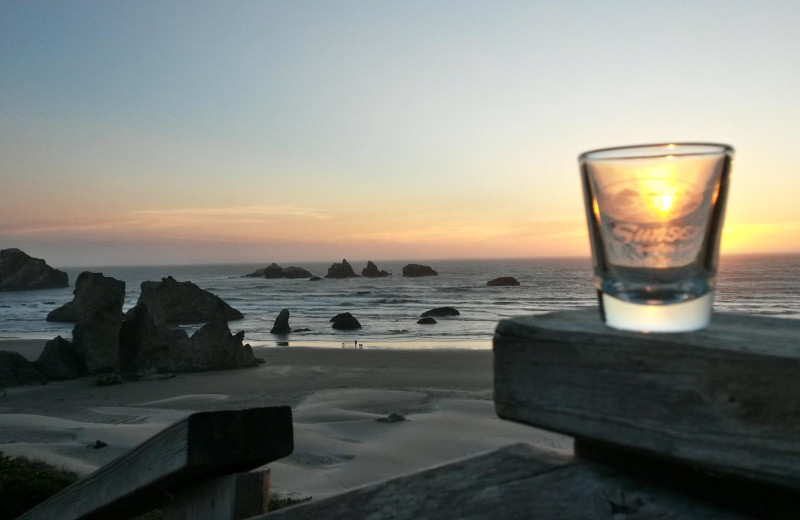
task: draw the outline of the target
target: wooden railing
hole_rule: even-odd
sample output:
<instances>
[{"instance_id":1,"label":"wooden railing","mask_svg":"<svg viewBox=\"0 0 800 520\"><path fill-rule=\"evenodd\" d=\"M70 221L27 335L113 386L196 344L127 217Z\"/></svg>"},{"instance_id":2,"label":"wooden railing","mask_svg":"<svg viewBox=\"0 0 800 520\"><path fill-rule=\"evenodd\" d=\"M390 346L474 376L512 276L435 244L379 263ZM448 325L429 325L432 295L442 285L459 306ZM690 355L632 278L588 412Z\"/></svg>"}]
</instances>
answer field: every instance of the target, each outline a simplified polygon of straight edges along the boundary
<instances>
[{"instance_id":1,"label":"wooden railing","mask_svg":"<svg viewBox=\"0 0 800 520\"><path fill-rule=\"evenodd\" d=\"M225 411L195 413L172 425L126 454L60 492L20 517L24 519L75 519L79 518L118 519L129 518L156 508L163 508L163 518L245 518L265 512L264 502L268 493L268 473L242 473L290 454L293 449L293 438L291 410L288 406Z\"/></svg>"}]
</instances>

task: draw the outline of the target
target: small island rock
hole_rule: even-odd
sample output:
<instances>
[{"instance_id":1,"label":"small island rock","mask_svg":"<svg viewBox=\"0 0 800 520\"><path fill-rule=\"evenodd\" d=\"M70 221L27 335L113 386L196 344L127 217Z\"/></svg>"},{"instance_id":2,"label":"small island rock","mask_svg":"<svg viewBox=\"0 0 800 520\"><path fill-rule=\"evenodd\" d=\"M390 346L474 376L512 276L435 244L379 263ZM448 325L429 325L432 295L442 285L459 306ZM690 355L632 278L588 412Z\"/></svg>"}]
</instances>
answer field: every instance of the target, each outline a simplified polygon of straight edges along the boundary
<instances>
[{"instance_id":1,"label":"small island rock","mask_svg":"<svg viewBox=\"0 0 800 520\"><path fill-rule=\"evenodd\" d=\"M429 316L425 317L423 317L418 320L416 324L436 324L437 322L433 317Z\"/></svg>"},{"instance_id":2,"label":"small island rock","mask_svg":"<svg viewBox=\"0 0 800 520\"><path fill-rule=\"evenodd\" d=\"M293 266L283 268L284 276L290 279L309 278L313 277L313 274L307 270L299 267Z\"/></svg>"},{"instance_id":3,"label":"small island rock","mask_svg":"<svg viewBox=\"0 0 800 520\"><path fill-rule=\"evenodd\" d=\"M276 318L273 326L269 333L276 334L285 334L291 332L291 329L289 325L289 321L290 313L288 309L282 309Z\"/></svg>"},{"instance_id":4,"label":"small island rock","mask_svg":"<svg viewBox=\"0 0 800 520\"><path fill-rule=\"evenodd\" d=\"M518 286L521 284L513 277L501 277L490 280L487 283L488 286Z\"/></svg>"},{"instance_id":5,"label":"small island rock","mask_svg":"<svg viewBox=\"0 0 800 520\"><path fill-rule=\"evenodd\" d=\"M27 290L69 287L68 276L65 272L50 267L43 259L33 258L17 248L0 249L0 291Z\"/></svg>"},{"instance_id":6,"label":"small island rock","mask_svg":"<svg viewBox=\"0 0 800 520\"><path fill-rule=\"evenodd\" d=\"M408 264L404 266L402 272L404 277L413 277L432 276L436 276L439 274L429 266L417 264Z\"/></svg>"},{"instance_id":7,"label":"small island rock","mask_svg":"<svg viewBox=\"0 0 800 520\"><path fill-rule=\"evenodd\" d=\"M440 308L435 308L428 311L424 312L419 316L423 317L436 316L436 317L457 316L461 313L456 309L452 307L438 307Z\"/></svg>"},{"instance_id":8,"label":"small island rock","mask_svg":"<svg viewBox=\"0 0 800 520\"><path fill-rule=\"evenodd\" d=\"M329 267L328 272L325 278L338 278L359 277L353 270L351 266L346 259L343 259L341 263L334 263Z\"/></svg>"},{"instance_id":9,"label":"small island rock","mask_svg":"<svg viewBox=\"0 0 800 520\"><path fill-rule=\"evenodd\" d=\"M362 277L383 277L390 276L390 273L384 270L378 270L376 264L368 260L367 267L362 270Z\"/></svg>"},{"instance_id":10,"label":"small island rock","mask_svg":"<svg viewBox=\"0 0 800 520\"><path fill-rule=\"evenodd\" d=\"M349 312L345 312L337 315L333 317L330 321L332 324L332 328L340 330L351 330L358 329L362 328L361 325L355 317Z\"/></svg>"},{"instance_id":11,"label":"small island rock","mask_svg":"<svg viewBox=\"0 0 800 520\"><path fill-rule=\"evenodd\" d=\"M248 277L261 277L271 279L284 278L288 278L292 279L297 278L310 278L314 275L303 268L292 266L284 268L275 263L273 263L268 266L257 270L249 274L243 276Z\"/></svg>"}]
</instances>

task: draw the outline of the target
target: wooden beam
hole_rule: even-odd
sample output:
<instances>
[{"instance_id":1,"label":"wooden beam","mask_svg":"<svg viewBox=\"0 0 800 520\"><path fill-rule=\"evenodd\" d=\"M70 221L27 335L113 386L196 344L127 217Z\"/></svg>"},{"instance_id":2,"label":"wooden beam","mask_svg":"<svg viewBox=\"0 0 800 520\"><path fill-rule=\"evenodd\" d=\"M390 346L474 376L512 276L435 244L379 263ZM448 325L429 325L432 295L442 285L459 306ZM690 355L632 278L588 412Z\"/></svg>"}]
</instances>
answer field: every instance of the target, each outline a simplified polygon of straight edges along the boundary
<instances>
[{"instance_id":1,"label":"wooden beam","mask_svg":"<svg viewBox=\"0 0 800 520\"><path fill-rule=\"evenodd\" d=\"M494 340L495 404L500 417L571 435L586 441L597 441L716 472L800 490L800 321L741 315L715 314L710 328L700 332L676 334L648 334L619 331L604 327L595 308L500 321Z\"/></svg>"},{"instance_id":2,"label":"wooden beam","mask_svg":"<svg viewBox=\"0 0 800 520\"><path fill-rule=\"evenodd\" d=\"M290 454L293 449L293 438L291 409L287 406L230 411L223 411L195 413L169 427L124 455L45 501L19 518L128 518L162 505L172 494L172 488L210 478L249 470Z\"/></svg>"},{"instance_id":3,"label":"wooden beam","mask_svg":"<svg viewBox=\"0 0 800 520\"><path fill-rule=\"evenodd\" d=\"M518 444L481 455L361 488L328 498L282 509L250 520L261 520L341 518L391 518L397 520L452 518L477 519L489 518L516 519L547 519L626 518L630 519L679 518L688 520L713 518L720 520L743 518L737 514L625 475L617 471L595 464L545 452L524 444Z\"/></svg>"}]
</instances>

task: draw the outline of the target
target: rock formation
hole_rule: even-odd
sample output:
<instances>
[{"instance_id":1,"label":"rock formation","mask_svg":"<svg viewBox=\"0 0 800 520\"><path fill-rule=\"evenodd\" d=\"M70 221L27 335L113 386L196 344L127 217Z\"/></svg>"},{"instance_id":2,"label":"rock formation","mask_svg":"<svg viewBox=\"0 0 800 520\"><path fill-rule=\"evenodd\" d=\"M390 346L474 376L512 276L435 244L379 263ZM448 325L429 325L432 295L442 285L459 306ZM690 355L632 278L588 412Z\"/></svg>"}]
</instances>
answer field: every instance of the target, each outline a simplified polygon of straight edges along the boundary
<instances>
[{"instance_id":1,"label":"rock formation","mask_svg":"<svg viewBox=\"0 0 800 520\"><path fill-rule=\"evenodd\" d=\"M48 341L39 357L35 363L37 369L41 372L43 376L49 380L64 380L77 378L86 374L86 367L73 344L69 341L58 335L55 339Z\"/></svg>"},{"instance_id":2,"label":"rock formation","mask_svg":"<svg viewBox=\"0 0 800 520\"><path fill-rule=\"evenodd\" d=\"M269 333L278 334L285 334L291 332L291 329L288 322L290 315L289 309L282 309L276 318L273 326Z\"/></svg>"},{"instance_id":3,"label":"rock formation","mask_svg":"<svg viewBox=\"0 0 800 520\"><path fill-rule=\"evenodd\" d=\"M46 321L53 322L58 322L73 323L77 321L77 310L73 300L49 312L46 317Z\"/></svg>"},{"instance_id":4,"label":"rock formation","mask_svg":"<svg viewBox=\"0 0 800 520\"><path fill-rule=\"evenodd\" d=\"M430 316L420 318L417 322L417 324L436 324L437 322L434 318Z\"/></svg>"},{"instance_id":5,"label":"rock formation","mask_svg":"<svg viewBox=\"0 0 800 520\"><path fill-rule=\"evenodd\" d=\"M192 335L188 342L184 341L178 342L175 357L175 371L197 371L258 366L250 344L243 344L244 331L240 331L234 336L229 329L222 300L218 299L216 310L211 320Z\"/></svg>"},{"instance_id":6,"label":"rock formation","mask_svg":"<svg viewBox=\"0 0 800 520\"><path fill-rule=\"evenodd\" d=\"M452 307L438 307L422 313L420 316L422 317L437 316L435 317L457 316L461 313L456 309Z\"/></svg>"},{"instance_id":7,"label":"rock formation","mask_svg":"<svg viewBox=\"0 0 800 520\"><path fill-rule=\"evenodd\" d=\"M150 292L143 297L126 319L120 336L121 362L124 372L140 375L152 373L187 372L257 366L257 362L249 344L243 345L244 331L232 335L227 325L226 308L221 299L217 298L217 303L211 320L190 337L181 329L169 328L164 320L163 312L158 299Z\"/></svg>"},{"instance_id":8,"label":"rock formation","mask_svg":"<svg viewBox=\"0 0 800 520\"><path fill-rule=\"evenodd\" d=\"M518 286L521 284L513 277L501 277L490 280L487 283L488 286Z\"/></svg>"},{"instance_id":9,"label":"rock formation","mask_svg":"<svg viewBox=\"0 0 800 520\"><path fill-rule=\"evenodd\" d=\"M169 276L159 282L149 281L142 282L141 287L142 294L151 289L161 305L163 309L166 322L179 324L202 323L209 321L216 314L217 296L201 288L189 281L177 282L173 277ZM227 320L234 320L243 319L243 315L238 311L223 301L222 304Z\"/></svg>"},{"instance_id":10,"label":"rock formation","mask_svg":"<svg viewBox=\"0 0 800 520\"><path fill-rule=\"evenodd\" d=\"M281 278L309 278L313 277L313 274L303 268L292 266L284 268L274 263L273 263L268 266L257 270L252 273L245 275L245 277L261 277L270 279Z\"/></svg>"},{"instance_id":11,"label":"rock formation","mask_svg":"<svg viewBox=\"0 0 800 520\"><path fill-rule=\"evenodd\" d=\"M69 287L68 276L65 272L49 267L43 259L33 258L16 248L0 250L0 291L24 290Z\"/></svg>"},{"instance_id":12,"label":"rock formation","mask_svg":"<svg viewBox=\"0 0 800 520\"><path fill-rule=\"evenodd\" d=\"M127 313L120 332L120 358L121 372L140 375L151 373L167 373L175 371L176 367L175 359L175 353L178 343L189 340L188 334L183 329L169 328L166 324L163 309L151 286L141 293L137 306Z\"/></svg>"},{"instance_id":13,"label":"rock formation","mask_svg":"<svg viewBox=\"0 0 800 520\"><path fill-rule=\"evenodd\" d=\"M332 328L340 330L351 330L358 329L362 328L361 325L355 317L349 312L345 312L337 315L333 317L330 321L332 324Z\"/></svg>"},{"instance_id":14,"label":"rock formation","mask_svg":"<svg viewBox=\"0 0 800 520\"><path fill-rule=\"evenodd\" d=\"M119 335L123 317L122 310L126 283L98 273L82 272L77 278L74 293L77 318L72 334L74 347L85 364L88 374L119 371Z\"/></svg>"},{"instance_id":15,"label":"rock formation","mask_svg":"<svg viewBox=\"0 0 800 520\"><path fill-rule=\"evenodd\" d=\"M283 269L283 273L286 278L292 279L305 278L310 278L314 275L305 269L298 267L290 266Z\"/></svg>"},{"instance_id":16,"label":"rock formation","mask_svg":"<svg viewBox=\"0 0 800 520\"><path fill-rule=\"evenodd\" d=\"M384 277L389 276L391 274L384 270L378 270L377 266L372 261L368 261L367 267L362 270L362 277Z\"/></svg>"},{"instance_id":17,"label":"rock formation","mask_svg":"<svg viewBox=\"0 0 800 520\"><path fill-rule=\"evenodd\" d=\"M29 361L23 356L17 352L5 351L0 351L0 388L11 386L16 386L32 384L42 384L46 383L46 379L36 368L34 364Z\"/></svg>"},{"instance_id":18,"label":"rock formation","mask_svg":"<svg viewBox=\"0 0 800 520\"><path fill-rule=\"evenodd\" d=\"M418 264L409 264L404 266L402 272L404 277L413 277L432 276L436 276L439 274L429 266L422 265Z\"/></svg>"},{"instance_id":19,"label":"rock formation","mask_svg":"<svg viewBox=\"0 0 800 520\"><path fill-rule=\"evenodd\" d=\"M334 263L329 267L328 272L325 278L338 278L359 277L353 270L351 266L344 258L341 263Z\"/></svg>"}]
</instances>

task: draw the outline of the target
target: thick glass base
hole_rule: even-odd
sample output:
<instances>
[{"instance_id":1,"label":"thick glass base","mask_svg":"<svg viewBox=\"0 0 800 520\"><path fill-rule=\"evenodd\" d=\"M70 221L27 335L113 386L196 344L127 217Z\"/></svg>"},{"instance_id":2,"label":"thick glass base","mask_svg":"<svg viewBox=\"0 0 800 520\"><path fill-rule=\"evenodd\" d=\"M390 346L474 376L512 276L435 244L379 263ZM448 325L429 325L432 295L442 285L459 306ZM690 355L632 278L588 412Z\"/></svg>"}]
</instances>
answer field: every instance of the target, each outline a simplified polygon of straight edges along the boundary
<instances>
[{"instance_id":1,"label":"thick glass base","mask_svg":"<svg viewBox=\"0 0 800 520\"><path fill-rule=\"evenodd\" d=\"M685 302L665 305L657 305L637 304L621 300L604 293L601 296L606 325L618 329L645 332L682 332L693 331L705 328L710 323L713 298L713 290L705 295Z\"/></svg>"}]
</instances>

